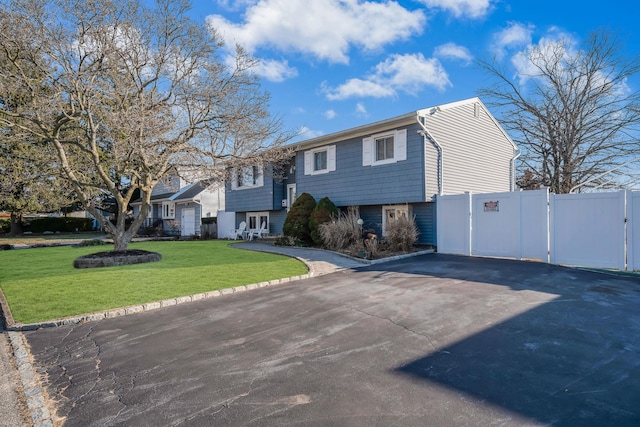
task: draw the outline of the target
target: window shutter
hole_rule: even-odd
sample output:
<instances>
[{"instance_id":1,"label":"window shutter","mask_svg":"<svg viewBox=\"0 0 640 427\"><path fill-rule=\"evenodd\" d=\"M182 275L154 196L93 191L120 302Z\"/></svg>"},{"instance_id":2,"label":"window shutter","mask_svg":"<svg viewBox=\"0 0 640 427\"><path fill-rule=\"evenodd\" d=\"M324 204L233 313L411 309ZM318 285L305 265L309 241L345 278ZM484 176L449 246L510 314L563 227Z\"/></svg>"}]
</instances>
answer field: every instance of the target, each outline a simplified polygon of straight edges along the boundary
<instances>
[{"instance_id":1,"label":"window shutter","mask_svg":"<svg viewBox=\"0 0 640 427\"><path fill-rule=\"evenodd\" d=\"M308 175L312 174L313 170L313 155L312 151L308 151L304 152L304 175Z\"/></svg>"},{"instance_id":2,"label":"window shutter","mask_svg":"<svg viewBox=\"0 0 640 427\"><path fill-rule=\"evenodd\" d=\"M396 130L395 135L395 146L394 148L395 152L394 156L396 161L401 161L406 160L407 156L407 129L402 129L400 130Z\"/></svg>"},{"instance_id":3,"label":"window shutter","mask_svg":"<svg viewBox=\"0 0 640 427\"><path fill-rule=\"evenodd\" d=\"M231 188L232 190L236 190L238 187L238 178L237 180L238 171L235 169L233 169L232 172L231 184Z\"/></svg>"},{"instance_id":4,"label":"window shutter","mask_svg":"<svg viewBox=\"0 0 640 427\"><path fill-rule=\"evenodd\" d=\"M368 166L372 165L373 161L373 139L372 137L368 137L363 139L363 166Z\"/></svg>"},{"instance_id":5,"label":"window shutter","mask_svg":"<svg viewBox=\"0 0 640 427\"><path fill-rule=\"evenodd\" d=\"M256 186L260 187L264 185L264 172L262 167L256 167L256 171L258 175L256 178Z\"/></svg>"},{"instance_id":6,"label":"window shutter","mask_svg":"<svg viewBox=\"0 0 640 427\"><path fill-rule=\"evenodd\" d=\"M334 145L329 147L328 146L327 157L327 166L328 172L335 171L336 169L336 146Z\"/></svg>"}]
</instances>

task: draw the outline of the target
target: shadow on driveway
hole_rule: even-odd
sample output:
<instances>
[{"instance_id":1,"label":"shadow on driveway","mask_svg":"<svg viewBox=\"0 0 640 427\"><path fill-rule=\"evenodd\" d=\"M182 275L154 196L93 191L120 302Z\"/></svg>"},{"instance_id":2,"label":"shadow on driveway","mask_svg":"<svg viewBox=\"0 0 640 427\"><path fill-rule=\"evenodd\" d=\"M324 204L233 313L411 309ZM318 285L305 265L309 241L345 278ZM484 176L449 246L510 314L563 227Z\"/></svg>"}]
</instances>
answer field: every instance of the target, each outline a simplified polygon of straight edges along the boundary
<instances>
[{"instance_id":1,"label":"shadow on driveway","mask_svg":"<svg viewBox=\"0 0 640 427\"><path fill-rule=\"evenodd\" d=\"M430 383L436 383L466 394L472 398L498 406L544 424L574 426L635 426L640 425L640 280L539 264L526 264L504 260L472 259L440 256L439 268L424 264L423 274L441 278L483 283L471 297L470 306L479 303L489 312L493 311L491 286L505 286L522 294L522 301L535 296L529 303L530 308L517 304L523 311L496 323L476 324L476 332L465 338L440 347L435 351L397 368L396 372ZM468 321L466 310L460 310L460 321ZM484 317L486 322L491 315L473 316L476 321ZM542 293L550 297L541 299ZM506 307L494 307L502 311Z\"/></svg>"},{"instance_id":2,"label":"shadow on driveway","mask_svg":"<svg viewBox=\"0 0 640 427\"><path fill-rule=\"evenodd\" d=\"M49 394L58 399L58 415L67 419L65 426L144 425L204 426L211 425L381 425L485 426L489 425L640 426L640 281L632 277L619 277L541 264L439 255L429 255L353 270L347 270L301 281L99 322L26 332L39 371L47 377Z\"/></svg>"}]
</instances>

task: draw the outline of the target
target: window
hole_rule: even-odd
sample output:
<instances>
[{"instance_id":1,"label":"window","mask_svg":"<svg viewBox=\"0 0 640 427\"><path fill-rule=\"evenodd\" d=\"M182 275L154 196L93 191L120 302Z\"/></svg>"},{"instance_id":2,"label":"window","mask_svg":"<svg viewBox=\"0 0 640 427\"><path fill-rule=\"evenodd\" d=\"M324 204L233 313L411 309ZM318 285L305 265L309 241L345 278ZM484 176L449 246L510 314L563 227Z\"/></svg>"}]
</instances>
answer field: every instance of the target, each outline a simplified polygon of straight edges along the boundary
<instances>
[{"instance_id":1,"label":"window","mask_svg":"<svg viewBox=\"0 0 640 427\"><path fill-rule=\"evenodd\" d=\"M248 212L246 215L247 230L259 230L262 226L264 224L267 231L269 230L269 212Z\"/></svg>"},{"instance_id":2,"label":"window","mask_svg":"<svg viewBox=\"0 0 640 427\"><path fill-rule=\"evenodd\" d=\"M174 219L175 217L175 204L172 202L163 202L162 207L162 216L161 214L162 219Z\"/></svg>"},{"instance_id":3,"label":"window","mask_svg":"<svg viewBox=\"0 0 640 427\"><path fill-rule=\"evenodd\" d=\"M304 171L304 175L312 175L328 173L336 170L336 145L331 146L327 146L309 150L304 153L304 160L305 164Z\"/></svg>"},{"instance_id":4,"label":"window","mask_svg":"<svg viewBox=\"0 0 640 427\"><path fill-rule=\"evenodd\" d=\"M409 218L410 214L410 209L409 205L392 205L388 206L382 206L382 223L383 237L386 233L387 225L392 223L401 218Z\"/></svg>"},{"instance_id":5,"label":"window","mask_svg":"<svg viewBox=\"0 0 640 427\"><path fill-rule=\"evenodd\" d=\"M380 161L392 159L394 158L394 138L395 137L391 136L384 137L375 139L376 151L376 161Z\"/></svg>"},{"instance_id":6,"label":"window","mask_svg":"<svg viewBox=\"0 0 640 427\"><path fill-rule=\"evenodd\" d=\"M363 139L363 166L374 166L399 162L407 159L407 129L400 129L370 136Z\"/></svg>"},{"instance_id":7,"label":"window","mask_svg":"<svg viewBox=\"0 0 640 427\"><path fill-rule=\"evenodd\" d=\"M314 152L314 171L319 171L326 170L327 168L327 151L322 151L318 152Z\"/></svg>"},{"instance_id":8,"label":"window","mask_svg":"<svg viewBox=\"0 0 640 427\"><path fill-rule=\"evenodd\" d=\"M262 169L258 166L245 166L237 169L233 177L232 186L232 190L247 188L259 187L263 185L263 176Z\"/></svg>"}]
</instances>

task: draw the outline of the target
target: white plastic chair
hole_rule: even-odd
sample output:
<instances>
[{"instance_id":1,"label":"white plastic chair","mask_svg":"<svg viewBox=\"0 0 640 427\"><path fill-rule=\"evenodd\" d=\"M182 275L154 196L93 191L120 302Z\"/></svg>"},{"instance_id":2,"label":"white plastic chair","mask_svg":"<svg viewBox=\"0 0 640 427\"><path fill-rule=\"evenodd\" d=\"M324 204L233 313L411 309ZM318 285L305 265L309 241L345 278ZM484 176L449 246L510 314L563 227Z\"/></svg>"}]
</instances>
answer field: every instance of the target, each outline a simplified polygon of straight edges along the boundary
<instances>
[{"instance_id":1,"label":"white plastic chair","mask_svg":"<svg viewBox=\"0 0 640 427\"><path fill-rule=\"evenodd\" d=\"M233 229L231 232L235 239L244 239L244 234L246 227L246 222L242 221L239 225L238 229Z\"/></svg>"},{"instance_id":2,"label":"white plastic chair","mask_svg":"<svg viewBox=\"0 0 640 427\"><path fill-rule=\"evenodd\" d=\"M251 230L249 234L249 240L253 240L254 237L258 238L262 238L263 234L267 232L267 226L266 222L262 222L261 226L259 230Z\"/></svg>"}]
</instances>

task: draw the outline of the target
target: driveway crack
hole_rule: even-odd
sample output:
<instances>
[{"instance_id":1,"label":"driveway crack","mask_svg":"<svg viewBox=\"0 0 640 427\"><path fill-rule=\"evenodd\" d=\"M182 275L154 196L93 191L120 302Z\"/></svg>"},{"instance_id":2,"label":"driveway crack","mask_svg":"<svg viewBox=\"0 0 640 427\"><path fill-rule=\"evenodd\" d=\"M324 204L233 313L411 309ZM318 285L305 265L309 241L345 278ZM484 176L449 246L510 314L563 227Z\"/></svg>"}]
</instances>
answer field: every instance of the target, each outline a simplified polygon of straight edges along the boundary
<instances>
[{"instance_id":1,"label":"driveway crack","mask_svg":"<svg viewBox=\"0 0 640 427\"><path fill-rule=\"evenodd\" d=\"M353 306L349 306L349 309L367 316L376 318L382 320L386 321L412 334L417 335L426 339L430 346L437 352L437 347L433 342L430 336L423 333L417 331L390 318L367 312L359 309Z\"/></svg>"}]
</instances>

